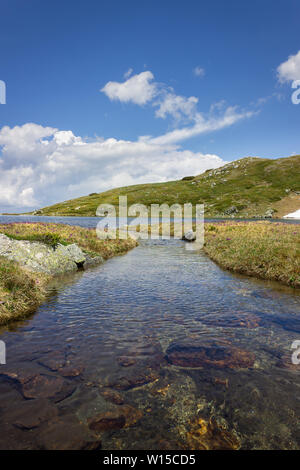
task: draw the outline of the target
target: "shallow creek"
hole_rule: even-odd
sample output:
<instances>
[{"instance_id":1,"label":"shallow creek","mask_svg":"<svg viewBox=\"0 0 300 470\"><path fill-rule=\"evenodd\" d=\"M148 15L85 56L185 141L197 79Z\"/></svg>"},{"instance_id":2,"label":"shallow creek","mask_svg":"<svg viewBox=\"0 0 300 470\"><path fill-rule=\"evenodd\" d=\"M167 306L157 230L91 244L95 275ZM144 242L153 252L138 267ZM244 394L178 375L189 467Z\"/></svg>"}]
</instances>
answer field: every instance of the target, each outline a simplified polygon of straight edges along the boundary
<instances>
[{"instance_id":1,"label":"shallow creek","mask_svg":"<svg viewBox=\"0 0 300 470\"><path fill-rule=\"evenodd\" d=\"M52 287L51 296L31 318L0 330L0 339L7 344L7 365L0 365L0 449L70 449L246 449L299 449L300 367L291 363L291 344L300 338L300 296L298 291L273 283L234 275L219 268L202 252L186 250L184 242L176 240L162 241L142 241L140 246L123 256L114 258L96 268L60 279Z\"/></svg>"}]
</instances>

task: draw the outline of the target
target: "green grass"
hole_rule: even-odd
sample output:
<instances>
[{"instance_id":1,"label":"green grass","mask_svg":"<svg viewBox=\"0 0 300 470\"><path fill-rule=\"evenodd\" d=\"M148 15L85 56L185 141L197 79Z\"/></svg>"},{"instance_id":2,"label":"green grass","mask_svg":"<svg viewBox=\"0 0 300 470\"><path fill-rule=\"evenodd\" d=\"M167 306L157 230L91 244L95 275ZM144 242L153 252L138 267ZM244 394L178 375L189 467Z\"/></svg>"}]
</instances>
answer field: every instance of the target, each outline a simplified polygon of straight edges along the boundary
<instances>
[{"instance_id":1,"label":"green grass","mask_svg":"<svg viewBox=\"0 0 300 470\"><path fill-rule=\"evenodd\" d=\"M22 240L37 241L42 242L54 247L59 243L66 245L74 243L81 247L83 251L87 252L93 256L100 255L105 259L126 253L130 249L135 247L137 243L133 239L123 240L101 240L97 238L95 229L88 229L66 225L35 223L12 223L12 224L0 224L0 232L13 239ZM47 291L46 287L52 277L40 273L36 274L3 257L0 257L0 325L3 325L24 318L33 312L40 303L45 299Z\"/></svg>"},{"instance_id":2,"label":"green grass","mask_svg":"<svg viewBox=\"0 0 300 470\"><path fill-rule=\"evenodd\" d=\"M33 312L38 305L45 299L46 291L45 287L49 279L49 277L40 273L38 275L34 273L27 271L16 263L0 256L0 325L6 324L9 322L19 320L24 318Z\"/></svg>"},{"instance_id":3,"label":"green grass","mask_svg":"<svg viewBox=\"0 0 300 470\"><path fill-rule=\"evenodd\" d=\"M89 195L60 203L36 211L40 215L85 216L95 216L97 208L100 204L108 203L118 207L118 197L122 195L128 197L128 206L136 203L145 204L148 208L152 204L159 204L190 203L195 204L204 203L206 217L224 217L228 209L233 206L237 207L236 217L262 217L268 209L274 209L274 215L283 215L279 204L283 199L300 191L300 156L294 156L275 160L255 158L245 158L228 164L216 170L209 170L202 174L194 177L189 176L177 181L170 181L165 183L143 184L113 189L99 194L93 193ZM291 209L286 205L287 214L300 207L300 197L299 206Z\"/></svg>"},{"instance_id":4,"label":"green grass","mask_svg":"<svg viewBox=\"0 0 300 470\"><path fill-rule=\"evenodd\" d=\"M226 222L214 224L206 224L205 229L205 243L204 250L210 258L219 264L223 268L239 273L263 279L278 281L282 283L296 288L300 288L300 226L281 223L263 222L231 222Z\"/></svg>"},{"instance_id":5,"label":"green grass","mask_svg":"<svg viewBox=\"0 0 300 470\"><path fill-rule=\"evenodd\" d=\"M54 246L58 243L65 245L76 243L82 250L90 254L101 255L105 260L113 256L125 253L136 245L135 241L131 239L125 240L101 240L97 237L96 230L74 226L50 223L11 223L7 224L0 224L0 232L11 238L20 240L39 241Z\"/></svg>"}]
</instances>

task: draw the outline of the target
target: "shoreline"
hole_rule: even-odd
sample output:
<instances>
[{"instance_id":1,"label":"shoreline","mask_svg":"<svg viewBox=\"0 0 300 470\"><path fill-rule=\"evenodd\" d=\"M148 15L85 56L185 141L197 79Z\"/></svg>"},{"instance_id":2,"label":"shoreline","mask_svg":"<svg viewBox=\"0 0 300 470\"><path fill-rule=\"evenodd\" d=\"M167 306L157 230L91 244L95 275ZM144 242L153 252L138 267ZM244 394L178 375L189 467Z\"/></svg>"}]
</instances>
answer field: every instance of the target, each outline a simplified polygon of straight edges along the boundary
<instances>
[{"instance_id":1,"label":"shoreline","mask_svg":"<svg viewBox=\"0 0 300 470\"><path fill-rule=\"evenodd\" d=\"M236 222L232 221L222 224L207 224L205 228L205 243L203 249L210 259L215 262L222 268L235 273L245 275L259 279L278 282L296 289L300 289L300 229L297 224L293 224L262 222L258 223L244 222Z\"/></svg>"},{"instance_id":2,"label":"shoreline","mask_svg":"<svg viewBox=\"0 0 300 470\"><path fill-rule=\"evenodd\" d=\"M244 221L225 220L216 222L205 222L205 236L203 250L208 257L222 268L232 272L267 281L275 281L296 289L300 289L300 225L281 221ZM140 231L151 233L151 225L140 226ZM174 237L175 224L171 223L170 236ZM159 223L159 233L161 234L163 224ZM158 225L152 225L152 229L158 229ZM187 243L194 242L187 239ZM195 231L195 223L192 227Z\"/></svg>"},{"instance_id":3,"label":"shoreline","mask_svg":"<svg viewBox=\"0 0 300 470\"><path fill-rule=\"evenodd\" d=\"M126 253L137 245L137 242L131 239L127 240L98 240L95 231L85 228L56 224L26 223L27 224L14 223L10 224L0 224L0 233L2 237L2 243L6 244L7 255L0 254L0 326L4 326L11 322L23 319L30 316L46 299L48 294L48 286L51 281L59 276L76 272L80 269L84 269L99 264L112 257Z\"/></svg>"}]
</instances>

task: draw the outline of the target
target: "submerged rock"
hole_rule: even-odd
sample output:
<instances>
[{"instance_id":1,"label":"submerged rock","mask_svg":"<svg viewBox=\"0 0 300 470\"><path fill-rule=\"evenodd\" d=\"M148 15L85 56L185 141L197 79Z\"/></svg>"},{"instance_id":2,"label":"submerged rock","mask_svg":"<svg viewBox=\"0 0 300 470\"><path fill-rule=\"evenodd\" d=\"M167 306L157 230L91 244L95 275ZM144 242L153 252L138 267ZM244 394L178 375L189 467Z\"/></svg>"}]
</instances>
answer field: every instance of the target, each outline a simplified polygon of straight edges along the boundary
<instances>
[{"instance_id":1,"label":"submerged rock","mask_svg":"<svg viewBox=\"0 0 300 470\"><path fill-rule=\"evenodd\" d=\"M215 419L211 418L208 420L198 417L191 421L186 437L186 441L188 445L188 450L238 450L241 445L240 441L237 435L233 432L228 431L224 425L220 425Z\"/></svg>"},{"instance_id":2,"label":"submerged rock","mask_svg":"<svg viewBox=\"0 0 300 470\"><path fill-rule=\"evenodd\" d=\"M32 370L24 371L20 370L18 371L6 371L2 372L2 375L14 383L25 399L38 399L47 398L57 402L61 401L72 394L77 386L61 377L37 372Z\"/></svg>"},{"instance_id":3,"label":"submerged rock","mask_svg":"<svg viewBox=\"0 0 300 470\"><path fill-rule=\"evenodd\" d=\"M121 429L125 426L126 422L125 415L121 414L116 411L109 411L100 414L95 417L88 419L89 428L94 431L99 432L103 432L111 430Z\"/></svg>"},{"instance_id":4,"label":"submerged rock","mask_svg":"<svg viewBox=\"0 0 300 470\"><path fill-rule=\"evenodd\" d=\"M104 385L120 391L124 391L128 390L148 384L158 380L159 376L158 372L154 370L149 369L141 370L130 370L130 374L129 371L125 374L120 374L111 379L108 379L108 383Z\"/></svg>"},{"instance_id":5,"label":"submerged rock","mask_svg":"<svg viewBox=\"0 0 300 470\"><path fill-rule=\"evenodd\" d=\"M55 248L40 242L21 241L11 239L4 234L0 234L0 255L17 262L28 269L35 272L40 272L51 275L57 275L75 271L80 267L84 268L91 265L99 264L103 262L103 258L100 256L93 258L86 254L75 244L66 246L59 244Z\"/></svg>"},{"instance_id":6,"label":"submerged rock","mask_svg":"<svg viewBox=\"0 0 300 470\"><path fill-rule=\"evenodd\" d=\"M192 343L187 341L177 342L170 345L166 352L168 362L174 365L184 367L205 367L238 369L241 368L249 368L253 366L255 358L254 354L236 347L228 343L218 342L214 340L207 340L205 341L198 341Z\"/></svg>"},{"instance_id":7,"label":"submerged rock","mask_svg":"<svg viewBox=\"0 0 300 470\"><path fill-rule=\"evenodd\" d=\"M36 400L29 400L24 402L21 407L14 407L14 409L9 409L2 417L2 422L5 423L6 421L12 423L16 427L23 430L30 430L34 429L38 427L44 422L50 420L58 415L58 409L46 399L40 399Z\"/></svg>"},{"instance_id":8,"label":"submerged rock","mask_svg":"<svg viewBox=\"0 0 300 470\"><path fill-rule=\"evenodd\" d=\"M215 326L233 328L237 327L240 328L246 328L250 329L259 327L262 322L260 318L256 315L249 313L250 314L242 313L235 313L237 314L225 315L219 316L209 315L203 318L199 318L199 320L206 324L211 326Z\"/></svg>"},{"instance_id":9,"label":"submerged rock","mask_svg":"<svg viewBox=\"0 0 300 470\"><path fill-rule=\"evenodd\" d=\"M80 364L75 364L70 360L70 356L67 356L64 351L55 351L47 354L39 359L38 363L48 369L54 372L57 372L64 377L76 377L82 374L84 367Z\"/></svg>"},{"instance_id":10,"label":"submerged rock","mask_svg":"<svg viewBox=\"0 0 300 470\"><path fill-rule=\"evenodd\" d=\"M100 393L106 401L113 403L117 405L121 405L124 404L124 399L122 395L116 391L108 388L104 388L100 390Z\"/></svg>"},{"instance_id":11,"label":"submerged rock","mask_svg":"<svg viewBox=\"0 0 300 470\"><path fill-rule=\"evenodd\" d=\"M65 419L55 419L48 423L43 430L39 433L38 440L38 448L42 450L101 450L101 440L95 440L90 435L89 430L74 417Z\"/></svg>"},{"instance_id":12,"label":"submerged rock","mask_svg":"<svg viewBox=\"0 0 300 470\"><path fill-rule=\"evenodd\" d=\"M143 415L142 411L133 407L129 405L123 405L113 411L109 411L102 413L98 414L97 416L93 417L88 420L89 428L94 431L101 432L118 429L127 428L133 426L141 419Z\"/></svg>"}]
</instances>

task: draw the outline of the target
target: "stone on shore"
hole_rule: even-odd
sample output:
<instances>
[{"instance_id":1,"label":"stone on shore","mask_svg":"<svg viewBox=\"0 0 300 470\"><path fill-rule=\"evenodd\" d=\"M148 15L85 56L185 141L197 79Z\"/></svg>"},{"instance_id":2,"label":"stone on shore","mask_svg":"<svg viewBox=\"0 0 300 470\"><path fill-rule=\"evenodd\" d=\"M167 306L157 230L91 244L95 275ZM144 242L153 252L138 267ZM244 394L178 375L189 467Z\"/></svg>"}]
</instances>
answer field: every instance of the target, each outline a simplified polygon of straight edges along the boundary
<instances>
[{"instance_id":1,"label":"stone on shore","mask_svg":"<svg viewBox=\"0 0 300 470\"><path fill-rule=\"evenodd\" d=\"M186 232L183 236L183 240L185 241L192 242L196 240L196 234L192 231L194 230L190 230Z\"/></svg>"},{"instance_id":2,"label":"stone on shore","mask_svg":"<svg viewBox=\"0 0 300 470\"><path fill-rule=\"evenodd\" d=\"M75 244L68 245L66 246L59 244L55 248L40 242L33 242L22 240L15 240L11 239L4 234L0 234L0 255L18 263L33 272L39 272L51 275L57 275L77 271L79 267L85 268L94 265L103 263L103 258L99 256L92 258L81 250L81 248Z\"/></svg>"}]
</instances>

